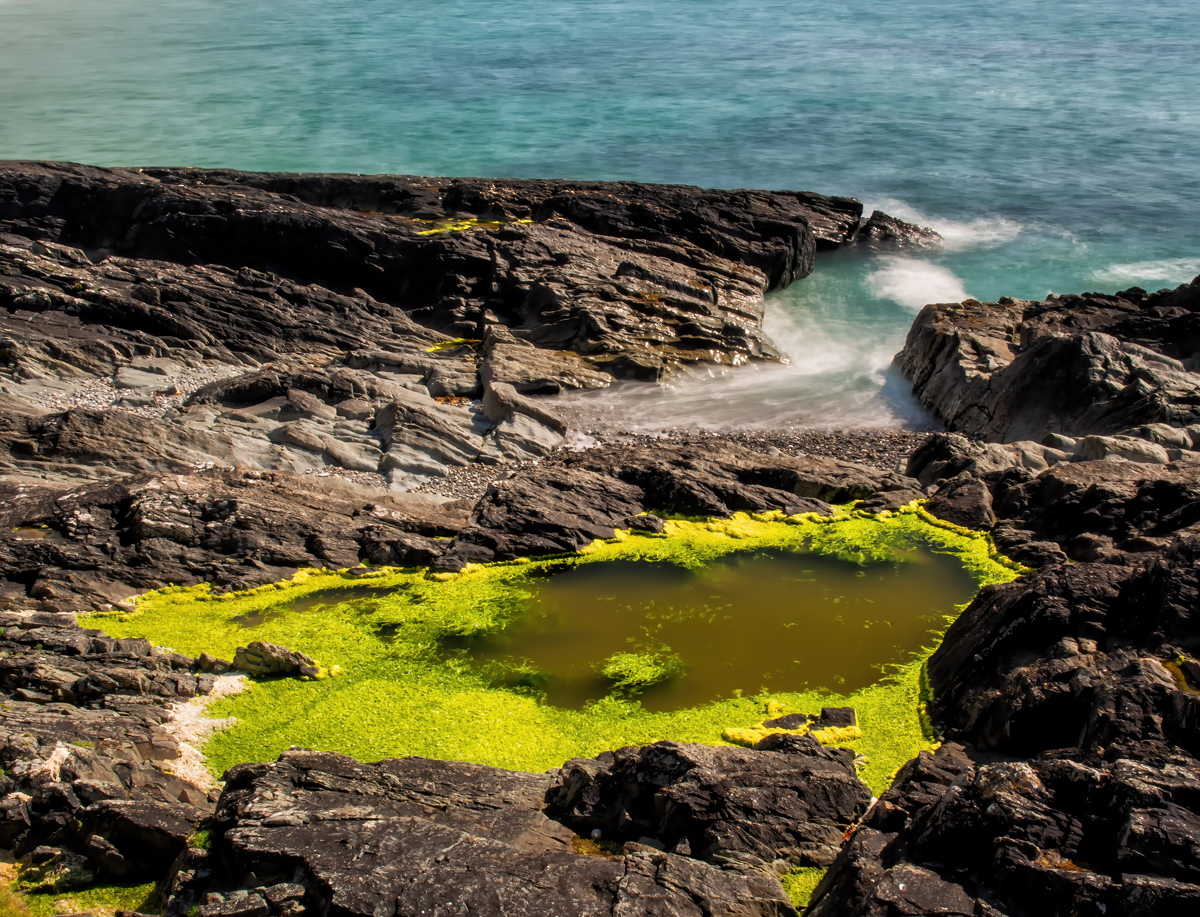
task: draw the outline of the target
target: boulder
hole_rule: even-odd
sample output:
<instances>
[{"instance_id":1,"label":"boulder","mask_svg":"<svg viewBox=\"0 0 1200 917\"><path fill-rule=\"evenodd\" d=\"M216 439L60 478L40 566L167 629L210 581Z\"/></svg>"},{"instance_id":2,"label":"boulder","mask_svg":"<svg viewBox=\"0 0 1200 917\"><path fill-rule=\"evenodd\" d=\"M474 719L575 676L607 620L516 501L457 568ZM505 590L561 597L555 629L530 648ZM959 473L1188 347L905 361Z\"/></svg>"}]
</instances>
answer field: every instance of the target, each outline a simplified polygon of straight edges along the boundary
<instances>
[{"instance_id":1,"label":"boulder","mask_svg":"<svg viewBox=\"0 0 1200 917\"><path fill-rule=\"evenodd\" d=\"M1200 378L1194 371L1200 335L1200 277L1189 286L1148 294L1135 288L1118 294L1051 297L1042 303L1005 299L995 302L927 305L916 319L897 361L920 401L953 430L976 434L993 442L1039 441L1049 434L1104 436L1149 423L1183 427L1199 421Z\"/></svg>"},{"instance_id":2,"label":"boulder","mask_svg":"<svg viewBox=\"0 0 1200 917\"><path fill-rule=\"evenodd\" d=\"M246 647L237 647L233 664L234 668L256 677L294 677L315 678L319 673L318 665L313 659L304 654L279 645L261 641L253 641Z\"/></svg>"},{"instance_id":3,"label":"boulder","mask_svg":"<svg viewBox=\"0 0 1200 917\"><path fill-rule=\"evenodd\" d=\"M596 760L568 761L547 796L548 814L584 835L597 831L605 838L627 841L651 838L662 848L729 868L744 870L764 868L780 859L793 866L828 865L837 854L845 829L868 809L871 791L855 777L853 764L826 752L813 738L789 736L790 742L770 742L751 750L661 742L642 748L625 748Z\"/></svg>"}]
</instances>

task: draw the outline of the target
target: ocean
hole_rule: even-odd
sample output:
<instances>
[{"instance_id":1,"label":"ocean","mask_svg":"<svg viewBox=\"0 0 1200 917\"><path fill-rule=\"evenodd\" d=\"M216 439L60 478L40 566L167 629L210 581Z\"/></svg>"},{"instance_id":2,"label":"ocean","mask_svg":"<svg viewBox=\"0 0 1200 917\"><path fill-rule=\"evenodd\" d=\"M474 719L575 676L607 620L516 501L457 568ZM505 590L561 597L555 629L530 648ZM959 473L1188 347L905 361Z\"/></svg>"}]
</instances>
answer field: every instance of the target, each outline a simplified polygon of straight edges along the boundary
<instances>
[{"instance_id":1,"label":"ocean","mask_svg":"<svg viewBox=\"0 0 1200 917\"><path fill-rule=\"evenodd\" d=\"M793 359L787 367L756 367L684 381L663 393L625 386L594 401L631 428L689 422L714 427L754 422L798 426L922 425L926 419L888 365L916 312L926 302L1176 286L1200 273L1200 38L1193 6L1180 0L1058 2L1026 0L844 0L840 3L693 0L489 3L478 0L0 0L0 158L69 160L99 165L186 165L271 170L628 180L844 193L944 233L946 246L923 255L828 256L812 277L769 299L767 328Z\"/></svg>"}]
</instances>

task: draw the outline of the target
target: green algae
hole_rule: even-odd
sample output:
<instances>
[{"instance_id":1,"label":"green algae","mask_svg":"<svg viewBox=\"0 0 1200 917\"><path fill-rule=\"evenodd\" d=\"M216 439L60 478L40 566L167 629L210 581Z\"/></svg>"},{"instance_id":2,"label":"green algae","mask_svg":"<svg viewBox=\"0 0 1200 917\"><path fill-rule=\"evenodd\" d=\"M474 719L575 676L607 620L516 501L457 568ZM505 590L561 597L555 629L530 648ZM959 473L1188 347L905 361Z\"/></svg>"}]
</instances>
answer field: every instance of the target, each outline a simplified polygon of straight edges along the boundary
<instances>
[{"instance_id":1,"label":"green algae","mask_svg":"<svg viewBox=\"0 0 1200 917\"><path fill-rule=\"evenodd\" d=\"M600 674L611 681L616 689L632 689L653 685L668 679L681 676L686 668L682 659L667 648L657 650L613 653L597 668Z\"/></svg>"},{"instance_id":2,"label":"green algae","mask_svg":"<svg viewBox=\"0 0 1200 917\"><path fill-rule=\"evenodd\" d=\"M426 226L426 229L418 231L417 235L425 236L442 233L463 231L478 228L497 230L505 226L530 224L534 221L530 219L524 219L512 221L491 221L467 218L423 219L411 218L410 222Z\"/></svg>"},{"instance_id":3,"label":"green algae","mask_svg":"<svg viewBox=\"0 0 1200 917\"><path fill-rule=\"evenodd\" d=\"M113 914L117 911L129 911L146 914L157 914L161 908L161 891L155 883L139 884L104 884L68 892L23 892L17 899L28 917L49 917L53 915L75 913L89 913L102 917ZM14 909L14 915L22 912Z\"/></svg>"},{"instance_id":4,"label":"green algae","mask_svg":"<svg viewBox=\"0 0 1200 917\"><path fill-rule=\"evenodd\" d=\"M436 343L432 347L426 348L426 352L433 353L455 350L461 347L467 347L473 350L477 349L481 342L479 339L456 338Z\"/></svg>"},{"instance_id":5,"label":"green algae","mask_svg":"<svg viewBox=\"0 0 1200 917\"><path fill-rule=\"evenodd\" d=\"M797 910L802 912L808 905L812 895L816 889L827 870L821 867L795 867L780 877L781 884L791 899L793 905Z\"/></svg>"},{"instance_id":6,"label":"green algae","mask_svg":"<svg viewBox=\"0 0 1200 917\"><path fill-rule=\"evenodd\" d=\"M381 568L349 574L319 570L303 570L291 580L240 593L214 595L208 587L168 588L138 599L136 611L92 615L89 623L117 636L142 636L190 655L206 652L229 659L249 638L279 643L309 654L335 675L313 682L282 680L257 682L250 691L214 702L209 715L237 718L235 726L214 736L205 749L214 774L242 761L272 759L291 745L345 753L366 761L406 755L463 760L534 772L555 768L568 758L665 739L720 744L726 729L750 728L778 712L816 712L822 706L854 706L862 735L849 743L860 756L860 776L879 794L898 767L919 751L937 746L924 717L923 663L932 646L869 687L845 695L816 690L737 696L682 710L651 712L626 692L617 691L578 710L555 708L538 696L535 670L524 685L497 687L492 674L459 655L445 658L445 642L492 632L523 613L534 581L563 566L614 560L658 561L696 570L729 553L757 549L808 549L862 563L883 558L901 563L915 544L957 556L980 586L1013 579L1020 569L997 555L988 537L943 524L913 504L896 513L864 514L845 506L833 517L740 514L728 520L668 520L664 534L619 531L613 540L592 543L576 555L469 566L459 574L432 574L425 570ZM336 604L337 592L371 588L374 598ZM262 620L250 636L236 619ZM324 604L304 601L319 593Z\"/></svg>"}]
</instances>

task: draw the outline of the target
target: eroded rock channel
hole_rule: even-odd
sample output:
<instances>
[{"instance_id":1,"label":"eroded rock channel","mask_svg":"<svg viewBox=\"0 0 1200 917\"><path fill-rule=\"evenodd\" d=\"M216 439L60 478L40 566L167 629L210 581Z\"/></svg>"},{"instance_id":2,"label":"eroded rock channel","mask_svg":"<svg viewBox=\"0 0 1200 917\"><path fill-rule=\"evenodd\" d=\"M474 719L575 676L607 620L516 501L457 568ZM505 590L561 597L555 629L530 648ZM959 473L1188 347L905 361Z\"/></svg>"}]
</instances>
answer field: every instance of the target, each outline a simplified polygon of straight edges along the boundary
<instances>
[{"instance_id":1,"label":"eroded rock channel","mask_svg":"<svg viewBox=\"0 0 1200 917\"><path fill-rule=\"evenodd\" d=\"M825 248L936 245L934 235L842 199L806 194L557 182L278 175L11 163L0 166L0 522L0 682L3 710L0 840L50 885L168 879L167 912L213 917L447 913L793 914L777 875L789 867L828 870L808 910L821 915L1191 914L1200 903L1200 738L1196 560L1200 547L1200 377L1196 373L1200 282L1170 291L928 306L898 359L923 403L954 432L933 434L898 473L820 456L771 454L748 446L620 443L565 454L566 424L545 395L627 379L658 380L701 366L783 358L761 332L762 294L804 277ZM749 749L671 743L625 748L539 775L417 757L373 763L299 749L232 769L221 792L181 766L191 752L171 726L177 705L215 689L214 663L79 627L68 613L119 610L132 594L173 584L246 590L311 567L404 566L452 577L474 563L552 556L673 516L825 513L834 503L892 512L920 498L933 518L993 535L996 547L1032 572L983 590L951 628L927 667L932 720L946 744L909 762L877 803L856 775L853 754L804 736L768 736ZM424 480L464 467L521 468L478 498L451 500L413 492Z\"/></svg>"}]
</instances>

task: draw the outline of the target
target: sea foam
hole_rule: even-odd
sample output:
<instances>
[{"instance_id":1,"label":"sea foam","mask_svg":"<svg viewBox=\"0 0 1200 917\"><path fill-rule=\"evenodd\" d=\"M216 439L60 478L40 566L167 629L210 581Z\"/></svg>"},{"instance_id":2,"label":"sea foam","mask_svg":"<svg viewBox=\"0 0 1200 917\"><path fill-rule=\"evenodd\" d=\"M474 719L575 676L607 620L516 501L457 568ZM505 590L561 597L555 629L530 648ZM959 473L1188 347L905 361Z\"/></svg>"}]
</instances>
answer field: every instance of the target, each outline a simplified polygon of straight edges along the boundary
<instances>
[{"instance_id":1,"label":"sea foam","mask_svg":"<svg viewBox=\"0 0 1200 917\"><path fill-rule=\"evenodd\" d=\"M891 300L905 306L918 309L929 303L961 302L970 298L960 278L944 266L918 258L898 256L886 256L880 259L882 265L868 275L867 284L873 295Z\"/></svg>"},{"instance_id":2,"label":"sea foam","mask_svg":"<svg viewBox=\"0 0 1200 917\"><path fill-rule=\"evenodd\" d=\"M1120 264L1113 264L1094 273L1095 280L1107 283L1149 282L1154 281L1172 284L1186 284L1200 274L1200 258L1180 258L1142 261Z\"/></svg>"},{"instance_id":3,"label":"sea foam","mask_svg":"<svg viewBox=\"0 0 1200 917\"><path fill-rule=\"evenodd\" d=\"M963 221L940 217L926 213L900 200L887 198L873 203L869 209L880 209L899 219L933 229L942 236L947 250L961 251L996 248L1015 240L1023 231L1022 225L1013 219L995 216L985 216Z\"/></svg>"}]
</instances>

